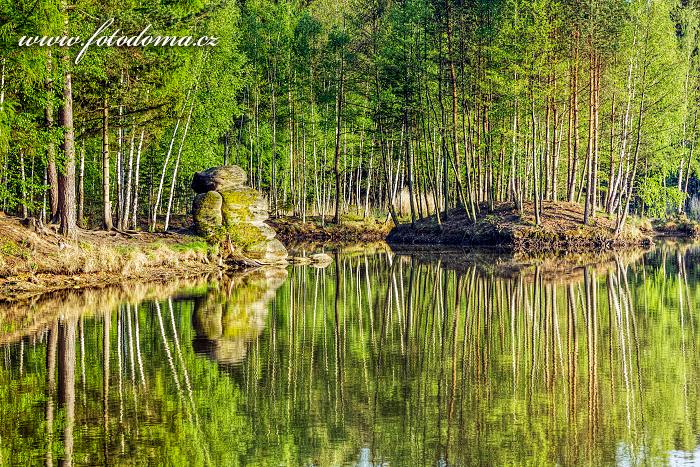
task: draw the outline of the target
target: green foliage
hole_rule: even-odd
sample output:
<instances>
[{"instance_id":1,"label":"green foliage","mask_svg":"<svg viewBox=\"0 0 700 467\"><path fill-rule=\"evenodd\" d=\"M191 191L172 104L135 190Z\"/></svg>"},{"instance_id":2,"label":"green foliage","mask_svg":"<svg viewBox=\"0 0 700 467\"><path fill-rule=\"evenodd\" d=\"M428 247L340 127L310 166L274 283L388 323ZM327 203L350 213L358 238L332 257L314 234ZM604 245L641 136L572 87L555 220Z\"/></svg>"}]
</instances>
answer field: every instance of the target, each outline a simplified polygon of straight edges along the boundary
<instances>
[{"instance_id":1,"label":"green foliage","mask_svg":"<svg viewBox=\"0 0 700 467\"><path fill-rule=\"evenodd\" d=\"M125 34L136 34L148 23L153 34L218 36L217 47L93 47L72 70L77 145L85 148L85 213L89 225L99 224L102 210L102 110L107 103L110 145L110 196L117 213L126 197L138 194L138 219L162 212L171 197L176 214L186 215L191 204L189 181L195 171L224 163L236 163L248 171L250 186L267 193L273 213L327 215L336 203L335 186L339 182L340 211L368 214L395 205L399 218L409 219L408 205L392 196L410 186L422 217L472 201L480 203L534 199L536 175L545 198L575 198L589 190L584 179L589 149L595 159L597 203L620 212L627 203L606 201L609 192L630 194L633 210L646 206L661 214L651 178L669 185L676 179L695 181L698 100L700 13L696 5L667 0L522 1L508 0L467 2L423 0L381 3L364 0L305 2L257 0L243 2L207 0L124 2L110 5L92 0L71 1L65 8L53 0L19 1L0 6L0 47L3 101L0 105L0 210L47 218L49 149L55 147L59 172L63 163L59 149L63 134L58 121L64 72L60 49L18 48L17 37L28 34L62 34L64 18L68 20L68 33L88 37L109 16ZM126 185L139 146L141 150L139 187ZM158 207L151 191L162 176L164 189ZM591 77L597 75L599 90L591 102ZM186 136L184 126L190 107L193 115ZM669 191L662 196L678 204L680 198ZM47 109L52 108L53 128L47 124ZM693 196L697 183L687 183Z\"/></svg>"},{"instance_id":2,"label":"green foliage","mask_svg":"<svg viewBox=\"0 0 700 467\"><path fill-rule=\"evenodd\" d=\"M642 180L638 189L638 195L640 200L643 204L647 215L651 217L665 217L667 213L676 213L678 208L685 202L686 194L675 187L665 187L659 177L650 177Z\"/></svg>"}]
</instances>

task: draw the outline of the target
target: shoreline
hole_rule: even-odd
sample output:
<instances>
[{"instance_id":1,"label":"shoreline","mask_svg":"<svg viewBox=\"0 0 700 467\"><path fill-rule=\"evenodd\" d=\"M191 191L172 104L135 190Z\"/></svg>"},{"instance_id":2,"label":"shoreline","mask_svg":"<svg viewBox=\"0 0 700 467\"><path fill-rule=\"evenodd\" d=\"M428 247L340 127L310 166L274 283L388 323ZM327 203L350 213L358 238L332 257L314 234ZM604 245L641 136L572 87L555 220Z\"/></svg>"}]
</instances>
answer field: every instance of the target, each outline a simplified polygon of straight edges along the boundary
<instances>
[{"instance_id":1,"label":"shoreline","mask_svg":"<svg viewBox=\"0 0 700 467\"><path fill-rule=\"evenodd\" d=\"M75 240L68 241L48 228L27 227L20 219L11 217L0 217L0 302L22 301L41 294L60 290L98 288L139 281L160 283L221 272L222 268L210 246L200 238L186 232L164 233L160 234L134 231L103 231L81 230ZM242 266L232 260L227 266L232 270Z\"/></svg>"},{"instance_id":2,"label":"shoreline","mask_svg":"<svg viewBox=\"0 0 700 467\"><path fill-rule=\"evenodd\" d=\"M454 208L439 222L434 216L416 221L414 226L403 224L392 230L386 239L389 244L403 247L415 245L434 245L476 248L493 248L506 253L518 254L523 253L534 255L552 254L556 255L577 253L581 254L600 253L608 251L620 251L632 248L644 248L652 245L654 233L650 223L646 221L628 222L619 235L615 235L615 220L601 211L590 220L588 225L583 224L584 215L582 206L574 203L544 201L539 225L535 220L531 203L525 203L520 212L507 202L497 206L491 211L482 210L475 221L470 220L464 210Z\"/></svg>"},{"instance_id":3,"label":"shoreline","mask_svg":"<svg viewBox=\"0 0 700 467\"><path fill-rule=\"evenodd\" d=\"M161 284L177 280L200 278L211 274L246 273L265 266L246 262L238 258L229 258L225 265L202 238L186 231L164 233L81 231L73 246L47 228L37 233L16 218L0 217L0 266L6 270L0 277L0 303L25 301L37 296L62 290L97 289L139 282ZM449 223L443 222L443 231L437 230L434 221L429 218L416 222L416 230L406 223L390 231L388 226L375 219L367 221L345 221L339 226L329 223L322 225L319 218L309 218L306 223L291 217L270 218L269 224L277 231L277 237L291 250L325 250L384 243L397 254L431 255L446 253L455 263L457 256L476 258L498 257L498 263L484 264L487 270L514 273L540 265L551 271L571 270L580 267L582 263L593 264L603 256L649 250L654 238L688 240L693 239L663 231L648 231L637 229L622 241L613 241L608 237L600 236L600 230L591 232L577 225L575 229L557 231L546 226L536 227L525 217L515 222L502 210L498 216L486 215L474 223L465 223L457 213L451 213ZM465 233L469 235L470 244L463 241Z\"/></svg>"}]
</instances>

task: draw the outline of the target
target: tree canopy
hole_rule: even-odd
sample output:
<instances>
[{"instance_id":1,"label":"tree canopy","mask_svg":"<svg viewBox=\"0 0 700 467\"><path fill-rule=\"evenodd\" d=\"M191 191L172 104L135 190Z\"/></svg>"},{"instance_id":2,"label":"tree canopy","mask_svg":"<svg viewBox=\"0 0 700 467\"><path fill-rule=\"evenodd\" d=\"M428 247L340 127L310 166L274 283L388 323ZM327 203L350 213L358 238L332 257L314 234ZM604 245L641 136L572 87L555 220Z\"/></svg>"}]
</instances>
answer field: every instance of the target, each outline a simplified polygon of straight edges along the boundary
<instances>
[{"instance_id":1,"label":"tree canopy","mask_svg":"<svg viewBox=\"0 0 700 467\"><path fill-rule=\"evenodd\" d=\"M587 222L595 215L614 216L622 227L628 212L659 217L683 211L697 191L695 145L697 137L699 9L692 3L670 0L512 0L459 2L452 0L234 1L129 1L109 6L92 0L10 2L0 7L1 69L0 126L0 210L62 223L74 218L79 226L163 229L190 209L189 180L193 172L213 165L238 164L248 170L250 185L267 193L272 213L306 216L391 215L396 223L435 215L438 222L454 208L463 208L473 218L505 201L534 211L537 220L544 200L566 200L584 204ZM93 47L75 64L80 47L19 47L18 38L28 35L77 35L85 40L109 18L116 18L111 28L133 36L150 24L149 34L218 38L216 45L205 47Z\"/></svg>"}]
</instances>

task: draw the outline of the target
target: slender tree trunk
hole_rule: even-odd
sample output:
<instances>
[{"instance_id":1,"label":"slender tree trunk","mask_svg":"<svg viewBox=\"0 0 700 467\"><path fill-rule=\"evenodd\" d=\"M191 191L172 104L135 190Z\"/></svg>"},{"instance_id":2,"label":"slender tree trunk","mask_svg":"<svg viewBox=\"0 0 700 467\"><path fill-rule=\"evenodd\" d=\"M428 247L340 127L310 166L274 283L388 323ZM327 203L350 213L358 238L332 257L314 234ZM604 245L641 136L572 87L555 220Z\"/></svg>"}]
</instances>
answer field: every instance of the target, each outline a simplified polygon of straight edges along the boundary
<instances>
[{"instance_id":1,"label":"slender tree trunk","mask_svg":"<svg viewBox=\"0 0 700 467\"><path fill-rule=\"evenodd\" d=\"M78 183L78 206L77 223L80 228L85 228L84 217L84 203L85 193L84 186L85 164L85 141L83 140L81 145L80 154L80 161Z\"/></svg>"},{"instance_id":2,"label":"slender tree trunk","mask_svg":"<svg viewBox=\"0 0 700 467\"><path fill-rule=\"evenodd\" d=\"M608 178L608 187L605 199L605 208L607 209L610 204L612 192L612 187L614 179L615 167L614 154L615 144L614 146L615 126L615 113L616 109L615 102L615 93L613 93L611 99L610 133L609 143L610 147L610 160Z\"/></svg>"},{"instance_id":3,"label":"slender tree trunk","mask_svg":"<svg viewBox=\"0 0 700 467\"><path fill-rule=\"evenodd\" d=\"M102 128L102 183L103 205L103 228L108 231L113 229L112 215L110 193L110 164L109 141L109 103L106 94L103 101Z\"/></svg>"},{"instance_id":4,"label":"slender tree trunk","mask_svg":"<svg viewBox=\"0 0 700 467\"><path fill-rule=\"evenodd\" d=\"M132 215L132 227L135 231L138 226L137 222L138 204L139 186L140 168L140 164L142 148L145 132L145 128L143 128L140 136L139 143L136 156L135 168L134 183L133 204Z\"/></svg>"},{"instance_id":5,"label":"slender tree trunk","mask_svg":"<svg viewBox=\"0 0 700 467\"><path fill-rule=\"evenodd\" d=\"M458 101L457 90L456 73L452 48L452 27L450 13L450 1L446 0L446 6L447 39L449 68L452 96L452 125L451 132L453 160L457 189L461 191L460 184L461 186L459 165L457 161L459 152L458 150L457 127ZM466 168L466 192L465 207L468 219L475 221L476 217L471 181L470 165L467 160Z\"/></svg>"},{"instance_id":6,"label":"slender tree trunk","mask_svg":"<svg viewBox=\"0 0 700 467\"><path fill-rule=\"evenodd\" d=\"M62 235L71 238L77 236L76 223L75 164L74 129L73 124L73 108L71 62L67 48L63 53L62 61L64 73L63 100L60 112L59 124L64 128L64 137L61 147L64 157L64 169L59 175L59 206L61 223L60 230ZM68 22L67 1L63 0L64 22L64 34L68 32Z\"/></svg>"},{"instance_id":7,"label":"slender tree trunk","mask_svg":"<svg viewBox=\"0 0 700 467\"><path fill-rule=\"evenodd\" d=\"M633 162L630 176L626 184L626 199L617 220L616 235L620 234L624 227L629 210L630 202L632 197L634 181L636 176L641 140L642 125L645 108L645 92L647 65L645 64L643 68L641 81L642 83L642 91L640 96L639 113L637 124L636 138ZM647 31L647 38L644 43L648 43L648 36L649 32Z\"/></svg>"},{"instance_id":8,"label":"slender tree trunk","mask_svg":"<svg viewBox=\"0 0 700 467\"><path fill-rule=\"evenodd\" d=\"M131 203L132 177L133 177L133 167L135 144L135 135L136 137L135 125L132 124L128 161L126 169L127 173L126 178L126 182L124 187L123 204L120 210L119 229L123 230L128 228Z\"/></svg>"},{"instance_id":9,"label":"slender tree trunk","mask_svg":"<svg viewBox=\"0 0 700 467\"><path fill-rule=\"evenodd\" d=\"M593 209L594 173L595 168L593 164L594 154L595 125L594 121L595 115L595 64L594 53L592 49L592 44L589 43L590 50L589 55L590 66L589 79L589 103L588 140L588 144L586 160L586 195L584 209L584 224L589 224Z\"/></svg>"},{"instance_id":10,"label":"slender tree trunk","mask_svg":"<svg viewBox=\"0 0 700 467\"><path fill-rule=\"evenodd\" d=\"M512 147L510 165L510 172L509 189L511 198L518 211L522 213L522 205L519 201L519 197L517 185L517 175L516 171L517 165L517 147L518 143L517 139L518 119L518 100L516 96L514 103L513 114L512 137ZM517 82L517 72L514 76Z\"/></svg>"},{"instance_id":11,"label":"slender tree trunk","mask_svg":"<svg viewBox=\"0 0 700 467\"><path fill-rule=\"evenodd\" d=\"M58 175L56 163L55 145L53 135L51 134L47 146L47 181L49 188L50 222L55 223L59 221L58 212ZM53 84L53 66L51 50L47 50L47 71L46 86L47 98L45 110L45 117L47 130L51 133L54 126L54 112L53 101L54 97ZM4 57L3 59L3 94L4 92Z\"/></svg>"},{"instance_id":12,"label":"slender tree trunk","mask_svg":"<svg viewBox=\"0 0 700 467\"><path fill-rule=\"evenodd\" d=\"M21 187L21 211L23 219L28 217L28 210L27 206L28 202L27 197L27 185L25 169L25 164L24 149L19 149L20 163Z\"/></svg>"},{"instance_id":13,"label":"slender tree trunk","mask_svg":"<svg viewBox=\"0 0 700 467\"><path fill-rule=\"evenodd\" d=\"M155 201L152 208L150 227L151 230L155 230L157 221L157 217L160 207L165 177L178 129L186 107L186 104L189 100L191 89L189 89L182 108L171 137L168 150L166 154L165 160L164 160L157 192Z\"/></svg>"},{"instance_id":14,"label":"slender tree trunk","mask_svg":"<svg viewBox=\"0 0 700 467\"><path fill-rule=\"evenodd\" d=\"M540 225L541 221L541 203L538 175L537 162L537 148L536 141L537 143L536 134L537 134L535 106L535 100L532 88L531 89L531 108L532 130L532 160L533 182L533 205L536 225Z\"/></svg>"},{"instance_id":15,"label":"slender tree trunk","mask_svg":"<svg viewBox=\"0 0 700 467\"><path fill-rule=\"evenodd\" d=\"M194 105L194 98L193 96L188 114L185 127L179 147L172 176L172 179L169 197L166 218L165 217L164 231L168 230L174 193L175 191L175 186L177 178L177 174L180 162L182 150L188 131Z\"/></svg>"},{"instance_id":16,"label":"slender tree trunk","mask_svg":"<svg viewBox=\"0 0 700 467\"><path fill-rule=\"evenodd\" d=\"M579 60L579 40L580 34L577 30L574 34L576 43L575 47L573 73L571 93L572 93L572 119L571 123L572 129L570 130L573 134L573 140L571 164L570 170L569 183L567 190L567 196L569 203L574 201L579 151L579 135L578 131L579 111L578 88Z\"/></svg>"},{"instance_id":17,"label":"slender tree trunk","mask_svg":"<svg viewBox=\"0 0 700 467\"><path fill-rule=\"evenodd\" d=\"M336 117L335 140L334 170L335 180L335 204L334 223L339 225L341 221L340 216L340 205L342 201L341 179L340 168L340 151L341 141L340 143L343 105L344 81L344 58L341 53L339 75L339 79L336 98Z\"/></svg>"}]
</instances>

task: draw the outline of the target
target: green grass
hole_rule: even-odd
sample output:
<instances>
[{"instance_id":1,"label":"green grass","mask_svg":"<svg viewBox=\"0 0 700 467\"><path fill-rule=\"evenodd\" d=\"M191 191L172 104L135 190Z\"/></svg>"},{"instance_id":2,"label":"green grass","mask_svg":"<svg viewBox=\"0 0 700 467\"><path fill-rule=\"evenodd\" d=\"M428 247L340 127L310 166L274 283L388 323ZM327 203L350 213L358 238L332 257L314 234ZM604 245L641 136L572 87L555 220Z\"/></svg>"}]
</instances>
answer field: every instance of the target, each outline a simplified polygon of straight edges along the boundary
<instances>
[{"instance_id":1,"label":"green grass","mask_svg":"<svg viewBox=\"0 0 700 467\"><path fill-rule=\"evenodd\" d=\"M131 253L134 249L133 247L129 246L122 245L118 245L114 247L114 250L119 254L125 256Z\"/></svg>"},{"instance_id":2,"label":"green grass","mask_svg":"<svg viewBox=\"0 0 700 467\"><path fill-rule=\"evenodd\" d=\"M207 253L210 247L208 243L203 239L199 240L195 240L185 243L180 243L169 245L171 249L179 253L190 251L201 253Z\"/></svg>"},{"instance_id":3,"label":"green grass","mask_svg":"<svg viewBox=\"0 0 700 467\"><path fill-rule=\"evenodd\" d=\"M95 246L87 242L81 241L79 243L79 246L83 251L88 252L93 251Z\"/></svg>"},{"instance_id":4,"label":"green grass","mask_svg":"<svg viewBox=\"0 0 700 467\"><path fill-rule=\"evenodd\" d=\"M22 250L17 244L12 241L8 240L0 245L0 253L4 256L20 256Z\"/></svg>"}]
</instances>

